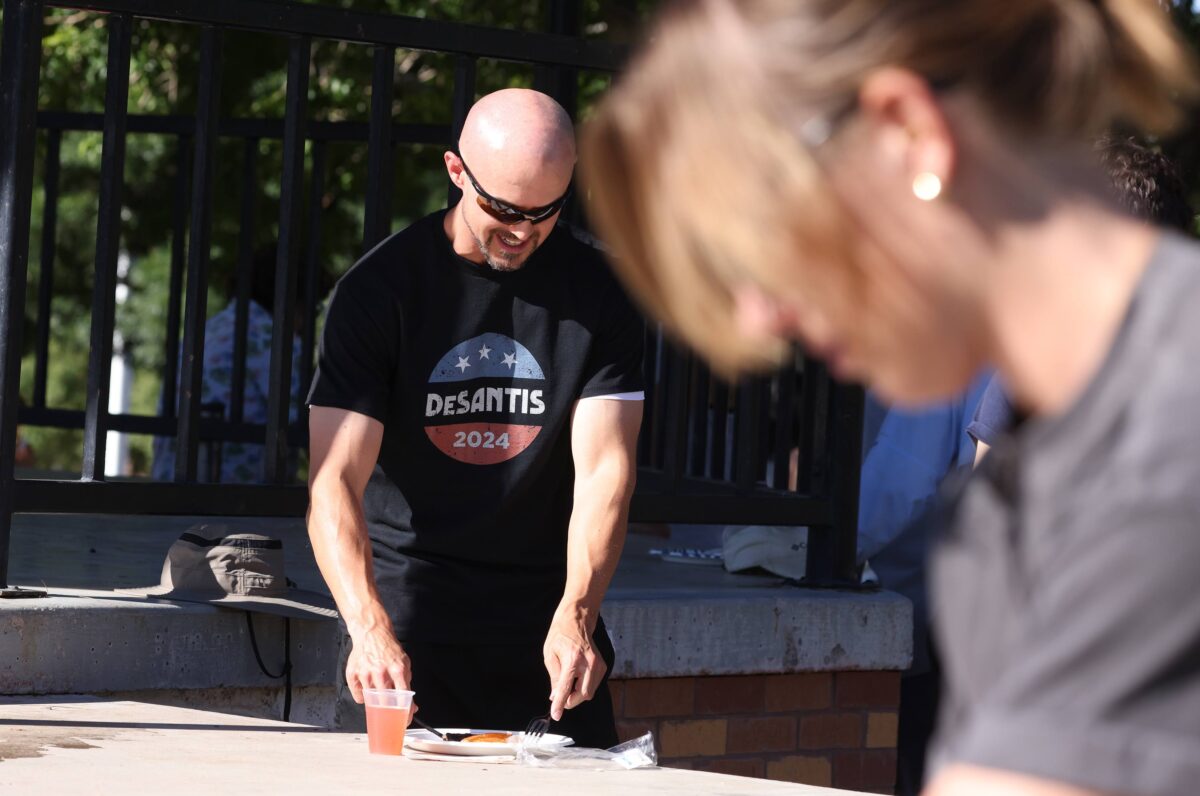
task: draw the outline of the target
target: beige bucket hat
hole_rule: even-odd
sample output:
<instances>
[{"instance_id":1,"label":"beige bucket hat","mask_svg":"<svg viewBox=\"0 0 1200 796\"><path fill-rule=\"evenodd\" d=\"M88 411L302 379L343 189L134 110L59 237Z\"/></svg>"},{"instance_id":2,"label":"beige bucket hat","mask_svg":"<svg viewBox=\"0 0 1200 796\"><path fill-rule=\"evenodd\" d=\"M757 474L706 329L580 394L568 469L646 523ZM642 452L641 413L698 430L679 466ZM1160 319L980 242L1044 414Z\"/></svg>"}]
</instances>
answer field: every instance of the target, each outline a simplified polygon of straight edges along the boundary
<instances>
[{"instance_id":1,"label":"beige bucket hat","mask_svg":"<svg viewBox=\"0 0 1200 796\"><path fill-rule=\"evenodd\" d=\"M118 590L127 593L180 601L202 603L299 619L337 619L337 613L332 599L327 595L297 588L285 576L283 546L279 539L252 533L230 533L210 538L195 531L210 530L202 527L182 534L169 549L158 586Z\"/></svg>"}]
</instances>

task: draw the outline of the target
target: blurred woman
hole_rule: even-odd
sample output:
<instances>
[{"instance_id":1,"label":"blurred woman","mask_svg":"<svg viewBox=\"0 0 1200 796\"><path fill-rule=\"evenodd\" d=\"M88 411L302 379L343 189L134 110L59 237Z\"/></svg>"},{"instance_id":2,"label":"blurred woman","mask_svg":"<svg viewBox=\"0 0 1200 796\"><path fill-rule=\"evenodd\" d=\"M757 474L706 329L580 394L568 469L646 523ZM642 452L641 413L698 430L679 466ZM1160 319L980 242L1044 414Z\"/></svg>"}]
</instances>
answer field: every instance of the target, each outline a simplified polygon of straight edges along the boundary
<instances>
[{"instance_id":1,"label":"blurred woman","mask_svg":"<svg viewBox=\"0 0 1200 796\"><path fill-rule=\"evenodd\" d=\"M793 340L824 358L841 378L862 380L890 401L912 404L952 396L984 366L995 365L1024 415L1009 443L997 445L956 503L931 565L934 611L948 687L931 765L930 794L1194 794L1200 778L1200 590L1194 588L1200 541L1200 423L1193 419L1200 396L1200 248L1129 217L1112 198L1090 145L1116 121L1165 131L1179 118L1178 102L1196 95L1193 65L1156 0L694 0L673 5L585 133L584 174L599 232L613 250L615 265L644 304L726 373L775 362Z\"/></svg>"}]
</instances>

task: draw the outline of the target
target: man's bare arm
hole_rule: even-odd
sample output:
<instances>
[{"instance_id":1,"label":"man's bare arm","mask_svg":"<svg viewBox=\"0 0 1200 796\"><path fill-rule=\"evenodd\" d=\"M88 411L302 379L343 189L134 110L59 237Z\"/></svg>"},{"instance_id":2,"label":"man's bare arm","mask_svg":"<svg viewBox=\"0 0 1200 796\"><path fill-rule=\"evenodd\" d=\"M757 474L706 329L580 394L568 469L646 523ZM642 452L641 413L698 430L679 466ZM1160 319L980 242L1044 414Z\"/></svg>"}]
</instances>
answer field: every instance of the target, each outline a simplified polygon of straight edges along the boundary
<instances>
[{"instance_id":1,"label":"man's bare arm","mask_svg":"<svg viewBox=\"0 0 1200 796\"><path fill-rule=\"evenodd\" d=\"M373 573L371 548L362 508L363 493L377 460L383 436L383 425L372 417L346 410L315 406L310 408L310 460L308 529L318 566L333 595L354 645L347 663L346 680L355 700L362 703L362 688L409 688L409 661L394 636L393 628L378 594Z\"/></svg>"},{"instance_id":2,"label":"man's bare arm","mask_svg":"<svg viewBox=\"0 0 1200 796\"><path fill-rule=\"evenodd\" d=\"M922 791L922 796L1103 796L1098 792L1013 772L956 763L938 773L930 784Z\"/></svg>"},{"instance_id":3,"label":"man's bare arm","mask_svg":"<svg viewBox=\"0 0 1200 796\"><path fill-rule=\"evenodd\" d=\"M568 531L567 580L565 591L550 627L543 652L552 687L551 715L557 720L563 712L593 697L605 673L605 664L592 645L591 635L596 626L603 597L617 566L626 534L629 505L636 479L636 442L642 419L643 402L595 398L577 401L572 418L572 454L575 466L574 503Z\"/></svg>"}]
</instances>

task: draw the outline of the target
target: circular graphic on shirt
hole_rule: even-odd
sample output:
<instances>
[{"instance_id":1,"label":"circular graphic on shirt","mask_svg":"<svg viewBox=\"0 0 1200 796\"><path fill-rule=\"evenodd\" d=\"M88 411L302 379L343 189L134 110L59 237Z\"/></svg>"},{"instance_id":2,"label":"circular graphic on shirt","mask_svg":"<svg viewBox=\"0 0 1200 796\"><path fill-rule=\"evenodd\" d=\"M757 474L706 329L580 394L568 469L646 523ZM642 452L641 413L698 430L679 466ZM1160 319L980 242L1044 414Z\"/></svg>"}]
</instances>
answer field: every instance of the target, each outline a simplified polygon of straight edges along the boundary
<instances>
[{"instance_id":1,"label":"circular graphic on shirt","mask_svg":"<svg viewBox=\"0 0 1200 796\"><path fill-rule=\"evenodd\" d=\"M507 335L486 333L455 345L435 366L430 376L425 405L425 430L429 439L441 452L461 462L479 465L491 465L511 460L528 448L542 429L541 418L545 412L545 376L538 362L527 348Z\"/></svg>"}]
</instances>

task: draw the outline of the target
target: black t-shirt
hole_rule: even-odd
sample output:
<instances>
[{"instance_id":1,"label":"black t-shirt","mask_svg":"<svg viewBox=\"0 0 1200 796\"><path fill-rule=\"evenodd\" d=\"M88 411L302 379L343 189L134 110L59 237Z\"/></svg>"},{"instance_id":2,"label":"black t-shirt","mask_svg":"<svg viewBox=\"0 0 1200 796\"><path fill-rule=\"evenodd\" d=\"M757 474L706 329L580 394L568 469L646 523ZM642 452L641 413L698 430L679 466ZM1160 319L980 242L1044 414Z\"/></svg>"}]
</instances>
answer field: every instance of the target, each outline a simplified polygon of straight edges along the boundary
<instances>
[{"instance_id":1,"label":"black t-shirt","mask_svg":"<svg viewBox=\"0 0 1200 796\"><path fill-rule=\"evenodd\" d=\"M350 410L376 418L385 426L380 455L363 500L373 550L376 581L400 639L455 642L542 637L565 584L566 534L572 504L571 411L578 398L642 391L643 322L616 283L599 253L564 228L555 230L516 272L500 272L456 256L443 229L444 210L421 220L378 245L341 279L330 302L309 404Z\"/></svg>"}]
</instances>

